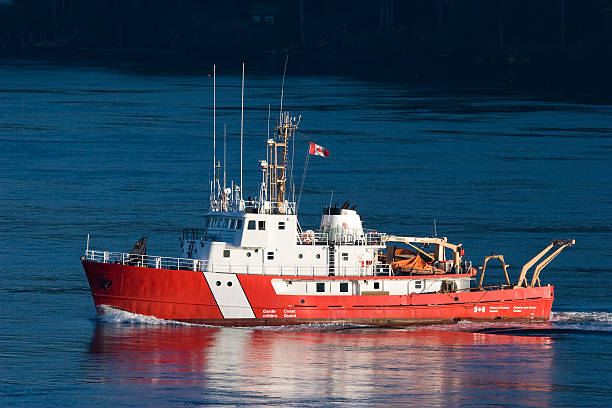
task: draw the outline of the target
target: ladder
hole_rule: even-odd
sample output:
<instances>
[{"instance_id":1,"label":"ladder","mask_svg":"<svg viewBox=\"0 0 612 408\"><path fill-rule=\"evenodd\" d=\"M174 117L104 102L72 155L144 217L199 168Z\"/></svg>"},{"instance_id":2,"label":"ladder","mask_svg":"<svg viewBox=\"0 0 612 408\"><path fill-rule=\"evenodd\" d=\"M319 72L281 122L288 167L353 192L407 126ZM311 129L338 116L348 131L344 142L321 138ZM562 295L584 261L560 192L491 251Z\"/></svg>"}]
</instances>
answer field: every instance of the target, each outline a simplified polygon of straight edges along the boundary
<instances>
[{"instance_id":1,"label":"ladder","mask_svg":"<svg viewBox=\"0 0 612 408\"><path fill-rule=\"evenodd\" d=\"M335 276L335 254L336 250L335 245L331 244L333 245L329 245L328 256L328 264L329 276Z\"/></svg>"}]
</instances>

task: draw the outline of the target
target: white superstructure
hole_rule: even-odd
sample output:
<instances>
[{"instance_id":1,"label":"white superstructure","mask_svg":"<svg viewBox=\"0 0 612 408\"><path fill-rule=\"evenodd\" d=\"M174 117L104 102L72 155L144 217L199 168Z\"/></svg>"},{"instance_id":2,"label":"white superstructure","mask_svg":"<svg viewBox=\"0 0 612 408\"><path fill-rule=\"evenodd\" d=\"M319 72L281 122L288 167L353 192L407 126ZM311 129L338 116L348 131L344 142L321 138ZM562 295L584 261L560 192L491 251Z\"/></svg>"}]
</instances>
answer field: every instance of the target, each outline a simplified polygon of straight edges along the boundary
<instances>
[{"instance_id":1,"label":"white superstructure","mask_svg":"<svg viewBox=\"0 0 612 408\"><path fill-rule=\"evenodd\" d=\"M302 228L297 218L295 202L287 200L286 184L288 140L297 129L296 118L283 113L282 124L276 128L275 137L267 140L267 159L260 161L262 177L257 200L250 197L246 200L242 196L241 186L221 187L219 180L220 164L215 164L215 177L211 184L210 210L204 217L204 228L185 230L181 239L182 257L195 260L198 269L220 273L237 273L303 277L376 276L389 276L395 274L390 265L391 261L384 253L388 235L364 229L362 220L355 208L347 201L341 206L329 206L322 210L320 227L315 230ZM440 290L443 284L441 279L431 279L427 282L420 282L413 278L386 283L384 292L401 294ZM307 285L317 285L315 281L307 283L288 280L274 281L275 289L284 294L307 292ZM355 282L351 288L336 288L339 294L356 293L370 289L379 291L381 283L367 281L362 283ZM453 262L446 263L444 253L444 246L436 245L437 258L445 262L438 266L448 272L452 272ZM469 277L454 278L457 288L469 288ZM443 244L446 239L436 239ZM333 284L328 288L333 292Z\"/></svg>"}]
</instances>

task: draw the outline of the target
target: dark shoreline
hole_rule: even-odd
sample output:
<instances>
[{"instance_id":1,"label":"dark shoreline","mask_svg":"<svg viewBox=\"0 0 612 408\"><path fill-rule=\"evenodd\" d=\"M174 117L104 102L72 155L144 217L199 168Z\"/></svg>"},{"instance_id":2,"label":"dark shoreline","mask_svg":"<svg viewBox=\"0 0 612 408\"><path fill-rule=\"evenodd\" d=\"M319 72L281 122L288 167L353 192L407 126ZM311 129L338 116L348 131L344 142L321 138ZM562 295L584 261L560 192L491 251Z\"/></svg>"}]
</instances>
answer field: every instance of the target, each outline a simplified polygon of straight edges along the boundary
<instances>
[{"instance_id":1,"label":"dark shoreline","mask_svg":"<svg viewBox=\"0 0 612 408\"><path fill-rule=\"evenodd\" d=\"M477 61L459 56L432 57L426 56L414 56L410 58L403 56L373 55L336 56L322 53L297 53L289 54L288 75L315 75L338 76L385 83L434 85L448 88L476 87L493 88L512 94L536 95L545 99L565 102L591 104L612 104L612 79L608 74L612 69L612 64L606 61L574 61L558 56L548 59L517 62L499 60ZM213 63L225 73L240 73L240 62L247 62L249 73L259 75L282 75L285 53L255 53L244 50L236 50L235 56L216 52L192 52L184 50L114 49L56 47L22 47L0 53L0 64L43 63L63 65L91 65L126 71L142 75L208 75Z\"/></svg>"}]
</instances>

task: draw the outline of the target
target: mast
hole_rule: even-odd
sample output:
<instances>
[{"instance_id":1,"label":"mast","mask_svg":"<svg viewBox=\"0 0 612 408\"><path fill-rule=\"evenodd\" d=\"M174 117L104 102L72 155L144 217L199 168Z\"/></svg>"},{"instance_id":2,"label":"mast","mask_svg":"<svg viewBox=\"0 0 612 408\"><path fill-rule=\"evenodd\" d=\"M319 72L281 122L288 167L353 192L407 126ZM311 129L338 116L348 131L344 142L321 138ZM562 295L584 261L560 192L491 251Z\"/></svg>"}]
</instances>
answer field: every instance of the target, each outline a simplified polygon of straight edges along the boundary
<instances>
[{"instance_id":1,"label":"mast","mask_svg":"<svg viewBox=\"0 0 612 408\"><path fill-rule=\"evenodd\" d=\"M281 114L281 123L275 128L276 133L275 138L267 140L267 153L268 161L265 166L266 173L265 178L267 185L267 191L272 211L280 213L289 213L290 209L285 207L285 202L288 198L286 189L288 162L288 141L296 129L295 118L290 116L286 111Z\"/></svg>"},{"instance_id":2,"label":"mast","mask_svg":"<svg viewBox=\"0 0 612 408\"><path fill-rule=\"evenodd\" d=\"M216 199L217 194L216 190L217 186L217 174L216 151L216 65L213 65L213 190L212 195L213 193L213 199L217 200Z\"/></svg>"},{"instance_id":3,"label":"mast","mask_svg":"<svg viewBox=\"0 0 612 408\"><path fill-rule=\"evenodd\" d=\"M277 180L278 188L278 202L281 203L285 201L286 183L287 178L288 150L288 140L294 128L290 118L288 114L284 117L285 121L282 125L282 127L279 131L279 137L282 141L282 144L278 144L282 146L282 160L281 165L279 169L280 175L278 182Z\"/></svg>"},{"instance_id":4,"label":"mast","mask_svg":"<svg viewBox=\"0 0 612 408\"><path fill-rule=\"evenodd\" d=\"M282 123L283 100L284 96L284 85L286 72L288 60L288 53L286 56L284 68L282 81L281 88L280 110L279 113L279 124Z\"/></svg>"},{"instance_id":5,"label":"mast","mask_svg":"<svg viewBox=\"0 0 612 408\"><path fill-rule=\"evenodd\" d=\"M243 138L243 133L244 111L244 85L245 67L245 63L242 63L242 80L241 103L241 117L240 140L240 198L239 196L241 202L243 198Z\"/></svg>"},{"instance_id":6,"label":"mast","mask_svg":"<svg viewBox=\"0 0 612 408\"><path fill-rule=\"evenodd\" d=\"M226 125L224 122L224 138L223 157L223 190L225 194L226 186Z\"/></svg>"}]
</instances>

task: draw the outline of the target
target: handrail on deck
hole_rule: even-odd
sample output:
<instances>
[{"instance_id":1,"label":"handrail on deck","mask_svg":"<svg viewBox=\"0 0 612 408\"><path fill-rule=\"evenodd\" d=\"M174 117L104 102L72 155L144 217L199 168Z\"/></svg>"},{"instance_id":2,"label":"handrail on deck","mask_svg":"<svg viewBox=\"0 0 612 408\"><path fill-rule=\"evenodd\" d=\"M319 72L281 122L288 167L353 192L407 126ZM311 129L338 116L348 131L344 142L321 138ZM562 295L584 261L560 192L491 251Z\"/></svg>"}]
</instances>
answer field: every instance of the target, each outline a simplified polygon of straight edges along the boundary
<instances>
[{"instance_id":1,"label":"handrail on deck","mask_svg":"<svg viewBox=\"0 0 612 408\"><path fill-rule=\"evenodd\" d=\"M297 235L297 245L326 245L330 244L339 245L383 245L386 234L384 233L371 232L358 235L352 234L338 234L332 239L330 237L328 232L318 232L310 233L307 231Z\"/></svg>"},{"instance_id":2,"label":"handrail on deck","mask_svg":"<svg viewBox=\"0 0 612 408\"><path fill-rule=\"evenodd\" d=\"M389 264L372 264L363 266L347 267L336 267L330 270L329 266L313 267L294 265L257 265L235 264L217 264L209 261L189 258L180 258L143 255L115 252L91 250L87 249L81 260L96 262L162 269L173 269L190 270L202 272L233 273L257 274L262 275L300 276L376 276L393 275L393 271Z\"/></svg>"}]
</instances>

